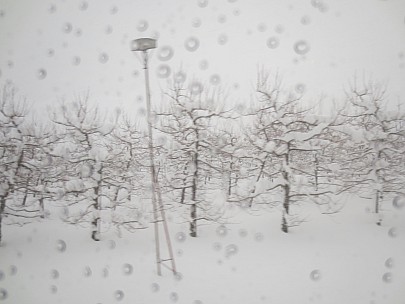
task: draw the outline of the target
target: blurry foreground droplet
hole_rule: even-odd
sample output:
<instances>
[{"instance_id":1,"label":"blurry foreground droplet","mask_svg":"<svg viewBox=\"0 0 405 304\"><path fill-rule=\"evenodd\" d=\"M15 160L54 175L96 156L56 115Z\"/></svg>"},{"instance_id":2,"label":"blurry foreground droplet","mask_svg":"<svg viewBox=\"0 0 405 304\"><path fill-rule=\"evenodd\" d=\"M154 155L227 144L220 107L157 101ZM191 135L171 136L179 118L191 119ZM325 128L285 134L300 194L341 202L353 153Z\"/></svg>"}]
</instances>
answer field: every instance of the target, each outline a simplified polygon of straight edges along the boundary
<instances>
[{"instance_id":1,"label":"blurry foreground droplet","mask_svg":"<svg viewBox=\"0 0 405 304\"><path fill-rule=\"evenodd\" d=\"M57 243L56 247L59 252L63 252L65 251L67 246L66 245L65 241L61 240L58 240Z\"/></svg>"},{"instance_id":2,"label":"blurry foreground droplet","mask_svg":"<svg viewBox=\"0 0 405 304\"><path fill-rule=\"evenodd\" d=\"M50 290L52 294L53 294L57 293L58 289L57 290L57 286L53 285L51 285Z\"/></svg>"},{"instance_id":3,"label":"blurry foreground droplet","mask_svg":"<svg viewBox=\"0 0 405 304\"><path fill-rule=\"evenodd\" d=\"M138 24L137 29L139 30L137 31L143 32L147 30L148 28L148 22L145 20L141 20Z\"/></svg>"},{"instance_id":4,"label":"blurry foreground droplet","mask_svg":"<svg viewBox=\"0 0 405 304\"><path fill-rule=\"evenodd\" d=\"M47 73L45 69L39 69L37 72L37 78L41 80L45 79L47 75Z\"/></svg>"},{"instance_id":5,"label":"blurry foreground droplet","mask_svg":"<svg viewBox=\"0 0 405 304\"><path fill-rule=\"evenodd\" d=\"M279 45L279 39L275 37L270 37L267 41L267 46L272 49L274 49L278 47Z\"/></svg>"},{"instance_id":6,"label":"blurry foreground droplet","mask_svg":"<svg viewBox=\"0 0 405 304\"><path fill-rule=\"evenodd\" d=\"M216 230L217 235L222 237L226 236L228 231L227 232L227 228L223 225L219 226Z\"/></svg>"},{"instance_id":7,"label":"blurry foreground droplet","mask_svg":"<svg viewBox=\"0 0 405 304\"><path fill-rule=\"evenodd\" d=\"M318 270L313 270L310 274L310 276L311 280L315 281L319 281L321 277L320 271Z\"/></svg>"},{"instance_id":8,"label":"blurry foreground droplet","mask_svg":"<svg viewBox=\"0 0 405 304\"><path fill-rule=\"evenodd\" d=\"M225 34L220 34L218 37L218 42L221 46L222 45L226 44L228 40L228 36Z\"/></svg>"},{"instance_id":9,"label":"blurry foreground droplet","mask_svg":"<svg viewBox=\"0 0 405 304\"><path fill-rule=\"evenodd\" d=\"M125 275L129 275L132 274L133 270L133 266L130 264L127 263L123 265L123 271Z\"/></svg>"},{"instance_id":10,"label":"blurry foreground droplet","mask_svg":"<svg viewBox=\"0 0 405 304\"><path fill-rule=\"evenodd\" d=\"M396 196L393 200L393 206L398 209L402 209L405 205L405 198L400 196Z\"/></svg>"},{"instance_id":11,"label":"blurry foreground droplet","mask_svg":"<svg viewBox=\"0 0 405 304\"><path fill-rule=\"evenodd\" d=\"M232 244L225 246L225 253L227 257L233 256L234 255L238 253L238 249L237 245L233 244Z\"/></svg>"},{"instance_id":12,"label":"blurry foreground droplet","mask_svg":"<svg viewBox=\"0 0 405 304\"><path fill-rule=\"evenodd\" d=\"M105 53L101 53L99 56L99 62L104 64L105 63L109 60L109 58L108 54Z\"/></svg>"},{"instance_id":13,"label":"blurry foreground droplet","mask_svg":"<svg viewBox=\"0 0 405 304\"><path fill-rule=\"evenodd\" d=\"M210 82L212 85L216 85L220 84L221 80L219 75L217 74L213 74L210 78Z\"/></svg>"},{"instance_id":14,"label":"blurry foreground droplet","mask_svg":"<svg viewBox=\"0 0 405 304\"><path fill-rule=\"evenodd\" d=\"M4 272L0 270L0 281L2 281L5 277L5 276Z\"/></svg>"},{"instance_id":15,"label":"blurry foreground droplet","mask_svg":"<svg viewBox=\"0 0 405 304\"><path fill-rule=\"evenodd\" d=\"M392 258L388 258L385 262L385 266L388 268L393 268L394 264L394 262Z\"/></svg>"},{"instance_id":16,"label":"blurry foreground droplet","mask_svg":"<svg viewBox=\"0 0 405 304\"><path fill-rule=\"evenodd\" d=\"M197 0L197 3L199 7L203 8L207 6L208 4L208 0Z\"/></svg>"},{"instance_id":17,"label":"blurry foreground droplet","mask_svg":"<svg viewBox=\"0 0 405 304\"><path fill-rule=\"evenodd\" d=\"M84 276L86 277L90 277L92 275L92 271L90 267L88 266L86 266L83 272Z\"/></svg>"},{"instance_id":18,"label":"blurry foreground droplet","mask_svg":"<svg viewBox=\"0 0 405 304\"><path fill-rule=\"evenodd\" d=\"M263 242L264 236L262 233L258 232L259 233L256 233L254 237L255 241L261 242L262 240Z\"/></svg>"},{"instance_id":19,"label":"blurry foreground droplet","mask_svg":"<svg viewBox=\"0 0 405 304\"><path fill-rule=\"evenodd\" d=\"M179 272L177 272L174 276L175 280L177 281L181 281L183 279L183 275Z\"/></svg>"},{"instance_id":20,"label":"blurry foreground droplet","mask_svg":"<svg viewBox=\"0 0 405 304\"><path fill-rule=\"evenodd\" d=\"M388 234L390 237L394 238L398 236L398 233L396 228L394 227L393 227L389 229Z\"/></svg>"},{"instance_id":21,"label":"blurry foreground droplet","mask_svg":"<svg viewBox=\"0 0 405 304\"><path fill-rule=\"evenodd\" d=\"M219 242L215 242L213 245L213 249L217 251L220 251L222 248L222 246Z\"/></svg>"},{"instance_id":22,"label":"blurry foreground droplet","mask_svg":"<svg viewBox=\"0 0 405 304\"><path fill-rule=\"evenodd\" d=\"M174 53L173 48L169 46L162 46L158 51L158 58L162 61L167 61L171 59L173 57Z\"/></svg>"},{"instance_id":23,"label":"blurry foreground droplet","mask_svg":"<svg viewBox=\"0 0 405 304\"><path fill-rule=\"evenodd\" d=\"M7 299L8 295L7 290L6 290L2 288L0 288L0 300L4 300Z\"/></svg>"},{"instance_id":24,"label":"blurry foreground droplet","mask_svg":"<svg viewBox=\"0 0 405 304\"><path fill-rule=\"evenodd\" d=\"M304 93L305 91L305 85L300 83L295 86L295 91L300 94Z\"/></svg>"},{"instance_id":25,"label":"blurry foreground droplet","mask_svg":"<svg viewBox=\"0 0 405 304\"><path fill-rule=\"evenodd\" d=\"M178 294L176 292L172 292L171 294L170 292L170 300L173 302L177 302L179 297L178 298Z\"/></svg>"},{"instance_id":26,"label":"blurry foreground droplet","mask_svg":"<svg viewBox=\"0 0 405 304\"><path fill-rule=\"evenodd\" d=\"M191 37L187 38L184 44L185 47L187 51L193 52L197 50L199 46L199 40L195 37Z\"/></svg>"},{"instance_id":27,"label":"blurry foreground droplet","mask_svg":"<svg viewBox=\"0 0 405 304\"><path fill-rule=\"evenodd\" d=\"M114 293L114 297L117 301L121 301L124 297L124 292L121 290L116 290Z\"/></svg>"},{"instance_id":28,"label":"blurry foreground droplet","mask_svg":"<svg viewBox=\"0 0 405 304\"><path fill-rule=\"evenodd\" d=\"M70 33L72 31L72 27L71 23L68 22L64 24L62 28L63 32L66 33Z\"/></svg>"},{"instance_id":29,"label":"blurry foreground droplet","mask_svg":"<svg viewBox=\"0 0 405 304\"><path fill-rule=\"evenodd\" d=\"M51 272L51 278L54 279L58 279L59 277L59 272L57 270L53 269Z\"/></svg>"},{"instance_id":30,"label":"blurry foreground droplet","mask_svg":"<svg viewBox=\"0 0 405 304\"><path fill-rule=\"evenodd\" d=\"M157 69L157 76L160 78L166 78L170 75L171 71L171 69L168 65L164 64L161 64Z\"/></svg>"},{"instance_id":31,"label":"blurry foreground droplet","mask_svg":"<svg viewBox=\"0 0 405 304\"><path fill-rule=\"evenodd\" d=\"M184 242L186 239L186 234L182 232L178 232L175 237L178 242Z\"/></svg>"},{"instance_id":32,"label":"blurry foreground droplet","mask_svg":"<svg viewBox=\"0 0 405 304\"><path fill-rule=\"evenodd\" d=\"M309 52L310 48L309 44L304 40L298 40L294 45L294 50L297 54L302 55L304 55Z\"/></svg>"},{"instance_id":33,"label":"blurry foreground droplet","mask_svg":"<svg viewBox=\"0 0 405 304\"><path fill-rule=\"evenodd\" d=\"M384 273L383 277L382 275L382 280L387 283L391 283L392 281L392 273L388 272L386 273Z\"/></svg>"},{"instance_id":34,"label":"blurry foreground droplet","mask_svg":"<svg viewBox=\"0 0 405 304\"><path fill-rule=\"evenodd\" d=\"M190 90L192 94L200 94L203 90L203 86L200 82L197 81L193 82L190 86Z\"/></svg>"},{"instance_id":35,"label":"blurry foreground droplet","mask_svg":"<svg viewBox=\"0 0 405 304\"><path fill-rule=\"evenodd\" d=\"M155 283L153 283L152 282L151 287L152 292L158 292L160 288L159 284Z\"/></svg>"}]
</instances>

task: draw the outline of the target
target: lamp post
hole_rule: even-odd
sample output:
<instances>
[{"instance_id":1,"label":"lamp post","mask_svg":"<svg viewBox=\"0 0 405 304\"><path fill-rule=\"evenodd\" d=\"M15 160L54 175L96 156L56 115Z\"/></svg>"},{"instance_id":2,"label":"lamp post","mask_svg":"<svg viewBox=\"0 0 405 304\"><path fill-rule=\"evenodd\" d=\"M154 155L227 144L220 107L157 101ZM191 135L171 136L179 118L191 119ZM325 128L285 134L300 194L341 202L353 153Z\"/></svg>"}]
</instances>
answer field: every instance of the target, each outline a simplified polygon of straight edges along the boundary
<instances>
[{"instance_id":1,"label":"lamp post","mask_svg":"<svg viewBox=\"0 0 405 304\"><path fill-rule=\"evenodd\" d=\"M155 245L156 253L157 273L160 277L161 273L161 265L168 267L176 275L176 267L166 219L165 212L163 205L156 167L154 159L155 154L153 142L152 114L151 109L151 99L149 79L148 64L149 57L148 50L156 48L156 40L151 38L140 38L132 41L131 50L137 52L141 52L143 66L145 77L146 102L147 114L147 124L149 140L148 146L150 162L152 190L152 201L154 217L154 223ZM166 241L169 257L168 259L161 259L160 248L159 222L162 222L164 230L164 234ZM163 263L167 261L171 261L171 268ZM159 212L161 218L159 220Z\"/></svg>"}]
</instances>

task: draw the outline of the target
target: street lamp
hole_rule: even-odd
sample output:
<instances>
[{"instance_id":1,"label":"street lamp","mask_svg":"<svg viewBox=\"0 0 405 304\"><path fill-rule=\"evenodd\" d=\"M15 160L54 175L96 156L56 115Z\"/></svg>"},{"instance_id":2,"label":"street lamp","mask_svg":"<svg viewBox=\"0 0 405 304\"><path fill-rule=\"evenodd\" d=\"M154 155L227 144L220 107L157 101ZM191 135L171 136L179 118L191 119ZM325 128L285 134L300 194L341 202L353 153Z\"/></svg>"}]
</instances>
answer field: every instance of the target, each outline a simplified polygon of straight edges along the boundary
<instances>
[{"instance_id":1,"label":"street lamp","mask_svg":"<svg viewBox=\"0 0 405 304\"><path fill-rule=\"evenodd\" d=\"M155 243L156 251L157 272L160 277L161 273L161 265L168 266L163 263L171 260L171 271L176 275L176 269L174 257L164 209L162 199L154 157L155 153L154 149L153 140L152 115L151 110L151 98L149 81L148 64L149 57L148 54L148 50L156 48L157 44L155 39L149 38L140 38L132 41L131 44L131 50L142 54L143 68L145 72L146 105L147 109L147 120L149 141L148 146L151 170L152 196L152 201L154 216ZM158 222L162 222L164 230L167 247L169 255L169 259L162 259L160 254L159 229ZM159 221L159 210L161 219Z\"/></svg>"}]
</instances>

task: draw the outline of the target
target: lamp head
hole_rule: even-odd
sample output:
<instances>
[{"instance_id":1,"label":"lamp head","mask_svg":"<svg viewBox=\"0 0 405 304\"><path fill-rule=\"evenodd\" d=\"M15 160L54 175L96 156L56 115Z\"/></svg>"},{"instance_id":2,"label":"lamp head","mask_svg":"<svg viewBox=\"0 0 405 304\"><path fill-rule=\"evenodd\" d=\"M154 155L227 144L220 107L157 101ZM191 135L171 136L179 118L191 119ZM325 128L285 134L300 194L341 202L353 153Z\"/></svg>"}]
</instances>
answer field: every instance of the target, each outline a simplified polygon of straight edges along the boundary
<instances>
[{"instance_id":1,"label":"lamp head","mask_svg":"<svg viewBox=\"0 0 405 304\"><path fill-rule=\"evenodd\" d=\"M133 40L132 39L131 46L131 50L134 51L146 51L157 47L157 44L156 39L148 38L141 38Z\"/></svg>"}]
</instances>

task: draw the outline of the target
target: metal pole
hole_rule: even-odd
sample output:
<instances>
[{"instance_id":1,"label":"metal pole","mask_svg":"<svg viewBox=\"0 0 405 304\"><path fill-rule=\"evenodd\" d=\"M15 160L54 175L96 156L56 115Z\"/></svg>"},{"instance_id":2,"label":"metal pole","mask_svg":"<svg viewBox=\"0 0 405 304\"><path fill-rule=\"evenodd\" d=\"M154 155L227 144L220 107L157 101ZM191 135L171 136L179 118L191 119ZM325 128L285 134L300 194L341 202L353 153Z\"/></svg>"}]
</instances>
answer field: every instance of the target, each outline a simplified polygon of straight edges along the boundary
<instances>
[{"instance_id":1,"label":"metal pole","mask_svg":"<svg viewBox=\"0 0 405 304\"><path fill-rule=\"evenodd\" d=\"M155 243L156 251L157 273L161 277L161 266L160 247L159 243L158 210L156 199L156 170L154 160L153 134L152 130L151 102L149 83L148 64L148 55L146 50L142 52L143 56L145 76L146 101L147 111L147 120L149 141L148 146L150 160L151 172L152 194L152 201L154 217L154 225Z\"/></svg>"}]
</instances>

